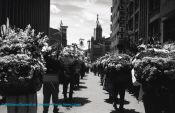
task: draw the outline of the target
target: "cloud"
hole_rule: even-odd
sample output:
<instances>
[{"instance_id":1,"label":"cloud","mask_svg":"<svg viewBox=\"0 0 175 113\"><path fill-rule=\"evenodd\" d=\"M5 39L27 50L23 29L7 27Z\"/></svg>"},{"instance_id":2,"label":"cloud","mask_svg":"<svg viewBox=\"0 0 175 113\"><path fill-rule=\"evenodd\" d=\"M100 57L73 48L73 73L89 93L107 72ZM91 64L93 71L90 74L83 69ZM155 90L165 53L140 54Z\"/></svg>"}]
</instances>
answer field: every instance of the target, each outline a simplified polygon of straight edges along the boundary
<instances>
[{"instance_id":1,"label":"cloud","mask_svg":"<svg viewBox=\"0 0 175 113\"><path fill-rule=\"evenodd\" d=\"M88 4L92 4L96 3L97 0L86 0L87 5Z\"/></svg>"},{"instance_id":2,"label":"cloud","mask_svg":"<svg viewBox=\"0 0 175 113\"><path fill-rule=\"evenodd\" d=\"M84 20L85 19L89 21L95 21L96 19L96 15L90 12L87 11L83 13Z\"/></svg>"},{"instance_id":3,"label":"cloud","mask_svg":"<svg viewBox=\"0 0 175 113\"><path fill-rule=\"evenodd\" d=\"M83 38L84 40L85 46L87 49L87 41L90 40L91 36L93 36L94 29L96 26L96 22L97 14L99 14L99 20L101 24L103 31L103 36L108 37L110 36L110 18L111 14L110 9L112 5L111 0L51 0L51 5L55 5L59 10L59 12L57 13L51 13L50 20L50 26L54 28L58 28L59 25L61 20L63 20L63 25L64 25L68 26L67 35L68 44L74 43L78 43L80 38Z\"/></svg>"},{"instance_id":4,"label":"cloud","mask_svg":"<svg viewBox=\"0 0 175 113\"><path fill-rule=\"evenodd\" d=\"M50 7L50 9L51 13L56 14L57 14L61 11L56 5L52 4Z\"/></svg>"}]
</instances>

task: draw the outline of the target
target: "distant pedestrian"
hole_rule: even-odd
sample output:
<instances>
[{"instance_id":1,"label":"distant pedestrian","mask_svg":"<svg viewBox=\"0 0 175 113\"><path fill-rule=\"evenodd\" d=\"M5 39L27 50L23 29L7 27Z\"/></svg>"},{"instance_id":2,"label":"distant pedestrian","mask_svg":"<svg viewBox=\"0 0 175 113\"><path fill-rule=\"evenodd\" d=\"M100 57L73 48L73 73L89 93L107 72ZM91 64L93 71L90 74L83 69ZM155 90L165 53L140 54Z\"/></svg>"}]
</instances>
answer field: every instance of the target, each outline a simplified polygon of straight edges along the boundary
<instances>
[{"instance_id":1,"label":"distant pedestrian","mask_svg":"<svg viewBox=\"0 0 175 113\"><path fill-rule=\"evenodd\" d=\"M81 63L81 70L80 71L81 75L81 79L83 79L84 75L85 77L86 68L85 64L82 60Z\"/></svg>"}]
</instances>

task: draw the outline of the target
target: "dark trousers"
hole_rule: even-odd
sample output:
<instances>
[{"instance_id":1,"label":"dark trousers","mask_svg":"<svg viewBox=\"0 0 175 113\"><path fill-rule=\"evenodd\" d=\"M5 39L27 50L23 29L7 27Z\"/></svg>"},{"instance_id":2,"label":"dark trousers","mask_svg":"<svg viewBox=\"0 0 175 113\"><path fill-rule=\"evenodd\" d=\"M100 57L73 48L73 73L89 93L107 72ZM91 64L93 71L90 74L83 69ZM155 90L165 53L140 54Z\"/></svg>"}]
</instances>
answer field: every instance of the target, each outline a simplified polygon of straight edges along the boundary
<instances>
[{"instance_id":1,"label":"dark trousers","mask_svg":"<svg viewBox=\"0 0 175 113\"><path fill-rule=\"evenodd\" d=\"M85 71L84 71L82 72L81 73L81 78L82 80L85 75Z\"/></svg>"},{"instance_id":2,"label":"dark trousers","mask_svg":"<svg viewBox=\"0 0 175 113\"><path fill-rule=\"evenodd\" d=\"M51 96L52 96L52 100L54 107L53 113L54 111L56 113L58 109L56 104L58 104L58 98L59 88L59 84L48 83L44 83L43 88L44 101L43 99L44 107L44 112L42 113L48 113L48 112L50 101Z\"/></svg>"},{"instance_id":3,"label":"dark trousers","mask_svg":"<svg viewBox=\"0 0 175 113\"><path fill-rule=\"evenodd\" d=\"M69 98L72 98L73 93L74 83L73 81L64 81L63 85L63 89L64 99L68 98L67 97L67 92L68 86L70 83L70 87L69 90L70 88L69 93Z\"/></svg>"},{"instance_id":4,"label":"dark trousers","mask_svg":"<svg viewBox=\"0 0 175 113\"><path fill-rule=\"evenodd\" d=\"M75 86L76 84L79 88L80 80L80 75L81 74L77 73L75 75Z\"/></svg>"},{"instance_id":5,"label":"dark trousers","mask_svg":"<svg viewBox=\"0 0 175 113\"><path fill-rule=\"evenodd\" d=\"M113 92L114 98L114 103L116 106L117 102L119 99L120 108L123 108L124 104L125 93L125 89L126 89L125 85L121 84L115 84L113 91L115 92ZM120 98L118 99L117 98L119 94Z\"/></svg>"}]
</instances>

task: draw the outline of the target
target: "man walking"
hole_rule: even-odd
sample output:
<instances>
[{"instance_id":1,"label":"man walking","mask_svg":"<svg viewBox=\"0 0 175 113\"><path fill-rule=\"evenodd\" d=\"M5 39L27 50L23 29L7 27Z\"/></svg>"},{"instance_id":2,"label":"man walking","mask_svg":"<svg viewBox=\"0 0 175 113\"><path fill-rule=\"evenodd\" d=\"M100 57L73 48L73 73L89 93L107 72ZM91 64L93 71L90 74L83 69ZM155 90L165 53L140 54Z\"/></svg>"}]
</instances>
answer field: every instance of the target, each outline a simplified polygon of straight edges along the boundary
<instances>
[{"instance_id":1,"label":"man walking","mask_svg":"<svg viewBox=\"0 0 175 113\"><path fill-rule=\"evenodd\" d=\"M54 106L53 113L58 113L59 109L57 108L58 106L58 101L59 85L59 79L62 73L62 68L61 63L57 60L56 60L53 58L46 56L45 57L45 58L47 70L46 74L43 81L44 81L43 88L43 92L44 98L43 102L44 104L43 109L44 107L43 113L48 113L48 112L50 101L51 95L52 97L52 101Z\"/></svg>"}]
</instances>

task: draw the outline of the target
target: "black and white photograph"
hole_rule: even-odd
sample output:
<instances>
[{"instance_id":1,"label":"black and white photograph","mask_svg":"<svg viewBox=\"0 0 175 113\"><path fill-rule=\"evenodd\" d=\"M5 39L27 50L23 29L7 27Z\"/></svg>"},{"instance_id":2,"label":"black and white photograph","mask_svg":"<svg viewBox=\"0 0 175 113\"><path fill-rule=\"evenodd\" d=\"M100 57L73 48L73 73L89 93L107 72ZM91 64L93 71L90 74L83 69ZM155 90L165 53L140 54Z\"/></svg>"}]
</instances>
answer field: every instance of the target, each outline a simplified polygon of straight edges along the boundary
<instances>
[{"instance_id":1,"label":"black and white photograph","mask_svg":"<svg viewBox=\"0 0 175 113\"><path fill-rule=\"evenodd\" d=\"M0 0L0 113L175 113L175 0Z\"/></svg>"}]
</instances>

